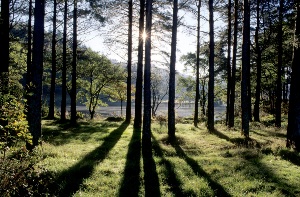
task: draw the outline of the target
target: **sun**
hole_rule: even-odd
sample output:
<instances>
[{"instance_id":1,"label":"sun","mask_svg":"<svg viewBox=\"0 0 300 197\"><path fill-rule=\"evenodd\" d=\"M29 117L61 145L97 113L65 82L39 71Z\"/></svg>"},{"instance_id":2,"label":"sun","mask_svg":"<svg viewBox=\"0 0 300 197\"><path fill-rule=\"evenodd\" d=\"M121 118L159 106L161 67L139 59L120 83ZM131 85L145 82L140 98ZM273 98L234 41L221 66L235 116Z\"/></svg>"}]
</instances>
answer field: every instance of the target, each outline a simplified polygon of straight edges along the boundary
<instances>
[{"instance_id":1,"label":"sun","mask_svg":"<svg viewBox=\"0 0 300 197\"><path fill-rule=\"evenodd\" d=\"M143 42L144 41L145 41L147 37L147 35L145 31L142 33Z\"/></svg>"}]
</instances>

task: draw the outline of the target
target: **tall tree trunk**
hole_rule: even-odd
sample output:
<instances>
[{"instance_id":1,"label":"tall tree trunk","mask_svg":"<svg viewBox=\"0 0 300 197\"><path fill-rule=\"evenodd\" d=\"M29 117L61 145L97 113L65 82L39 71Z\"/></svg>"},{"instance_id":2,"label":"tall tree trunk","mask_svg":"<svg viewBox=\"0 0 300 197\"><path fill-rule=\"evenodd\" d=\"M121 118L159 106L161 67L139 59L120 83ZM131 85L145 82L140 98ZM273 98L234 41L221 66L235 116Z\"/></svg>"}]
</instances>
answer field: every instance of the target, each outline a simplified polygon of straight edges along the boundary
<instances>
[{"instance_id":1,"label":"tall tree trunk","mask_svg":"<svg viewBox=\"0 0 300 197\"><path fill-rule=\"evenodd\" d=\"M152 151L151 148L151 38L152 16L152 0L147 0L146 3L146 31L147 37L145 41L145 57L144 78L144 108L143 129L142 142L143 144L143 155L150 156Z\"/></svg>"},{"instance_id":2,"label":"tall tree trunk","mask_svg":"<svg viewBox=\"0 0 300 197\"><path fill-rule=\"evenodd\" d=\"M199 0L198 4L197 21L197 44L196 67L196 87L195 104L194 121L194 125L196 128L199 121L199 105L200 95L199 86L200 88L199 76L200 58L200 14L201 0Z\"/></svg>"},{"instance_id":3,"label":"tall tree trunk","mask_svg":"<svg viewBox=\"0 0 300 197\"><path fill-rule=\"evenodd\" d=\"M300 85L300 65L299 67L300 61L300 46L299 42L300 38L300 4L297 0L296 4L297 14L295 25L295 32L294 45L293 61L292 65L291 84L290 90L289 107L288 118L287 139L287 147L289 147L293 144L295 144L297 150L300 151L300 93L299 89Z\"/></svg>"},{"instance_id":4,"label":"tall tree trunk","mask_svg":"<svg viewBox=\"0 0 300 197\"><path fill-rule=\"evenodd\" d=\"M244 0L244 14L243 31L243 35L242 56L242 71L241 92L241 96L242 116L242 131L243 135L247 138L249 138L249 98L247 98L251 95L248 95L248 80L250 73L249 74L250 68L250 17L250 11L249 0Z\"/></svg>"},{"instance_id":5,"label":"tall tree trunk","mask_svg":"<svg viewBox=\"0 0 300 197\"><path fill-rule=\"evenodd\" d=\"M67 90L66 81L67 59L66 60L67 53L66 49L67 45L67 15L68 9L67 0L65 0L64 13L64 17L63 42L63 59L62 76L62 92L61 109L61 120L64 121L66 120L66 100Z\"/></svg>"},{"instance_id":6,"label":"tall tree trunk","mask_svg":"<svg viewBox=\"0 0 300 197\"><path fill-rule=\"evenodd\" d=\"M50 96L49 107L49 111L48 118L50 119L54 119L55 111L55 98L56 74L56 31L57 9L57 0L54 0L53 20L53 24L52 41L52 64L51 79Z\"/></svg>"},{"instance_id":7,"label":"tall tree trunk","mask_svg":"<svg viewBox=\"0 0 300 197\"><path fill-rule=\"evenodd\" d=\"M1 93L5 94L8 93L8 80L9 60L9 12L10 8L9 7L9 0L1 0L1 18L2 22L0 24L1 25L0 32L0 57L1 61L0 72L1 76L0 77L0 83Z\"/></svg>"},{"instance_id":8,"label":"tall tree trunk","mask_svg":"<svg viewBox=\"0 0 300 197\"><path fill-rule=\"evenodd\" d=\"M74 0L74 4L73 19L73 51L72 70L72 80L71 99L71 124L75 125L76 123L76 95L77 91L76 84L76 79L77 71L76 73L77 61L77 0Z\"/></svg>"},{"instance_id":9,"label":"tall tree trunk","mask_svg":"<svg viewBox=\"0 0 300 197\"><path fill-rule=\"evenodd\" d=\"M128 57L127 70L128 74L127 79L127 93L126 118L125 122L129 123L131 119L131 71L132 53L132 25L133 15L132 17L133 11L133 4L132 0L129 0L128 4L129 8L129 14L128 35Z\"/></svg>"},{"instance_id":10,"label":"tall tree trunk","mask_svg":"<svg viewBox=\"0 0 300 197\"><path fill-rule=\"evenodd\" d=\"M260 10L259 8L260 4L260 0L257 0L256 13L257 11L257 25L255 35L256 50L257 56L256 60L257 70L257 75L256 79L257 85L256 83L255 99L253 117L254 115L254 121L260 121L259 113L260 107L260 99L261 81L261 74L262 70L261 59L261 52L262 52L260 47L258 35L259 33L260 25L259 14Z\"/></svg>"},{"instance_id":11,"label":"tall tree trunk","mask_svg":"<svg viewBox=\"0 0 300 197\"><path fill-rule=\"evenodd\" d=\"M174 139L175 137L175 76L176 56L176 51L177 31L177 25L178 17L177 19L178 9L178 0L174 0L173 3L173 18L172 35L171 48L170 67L169 87L169 93L168 112L168 135L170 139Z\"/></svg>"},{"instance_id":12,"label":"tall tree trunk","mask_svg":"<svg viewBox=\"0 0 300 197\"><path fill-rule=\"evenodd\" d=\"M208 92L208 107L207 118L208 116L207 124L207 128L210 132L214 131L214 28L213 9L213 0L209 0L209 36L210 40L209 45L209 73Z\"/></svg>"},{"instance_id":13,"label":"tall tree trunk","mask_svg":"<svg viewBox=\"0 0 300 197\"><path fill-rule=\"evenodd\" d=\"M282 40L283 32L282 28L283 18L283 6L284 0L280 0L279 13L279 26L277 39L278 41L278 57L277 74L277 78L276 85L277 83L276 94L276 105L275 109L276 111L275 122L275 126L277 127L281 127L281 112L282 94L282 63L283 63L282 59L283 51Z\"/></svg>"},{"instance_id":14,"label":"tall tree trunk","mask_svg":"<svg viewBox=\"0 0 300 197\"><path fill-rule=\"evenodd\" d=\"M139 28L139 36L138 53L138 57L137 74L136 85L135 104L135 110L134 129L135 127L138 132L141 127L142 117L142 101L143 77L143 46L144 42L143 41L144 21L144 20L145 0L140 0L140 9Z\"/></svg>"},{"instance_id":15,"label":"tall tree trunk","mask_svg":"<svg viewBox=\"0 0 300 197\"><path fill-rule=\"evenodd\" d=\"M33 93L29 96L28 105L28 121L29 129L32 135L33 139L33 144L32 148L38 145L39 137L40 139L42 131L41 124L41 108L42 86L43 66L43 62L44 32L44 24L45 4L45 0L36 0L35 3L34 21L33 44L32 68L31 72L32 74L32 84L31 93Z\"/></svg>"},{"instance_id":16,"label":"tall tree trunk","mask_svg":"<svg viewBox=\"0 0 300 197\"><path fill-rule=\"evenodd\" d=\"M226 115L226 125L229 125L229 121L230 105L230 99L231 81L231 0L228 0L228 39L227 60L227 98Z\"/></svg>"},{"instance_id":17,"label":"tall tree trunk","mask_svg":"<svg viewBox=\"0 0 300 197\"><path fill-rule=\"evenodd\" d=\"M231 128L232 127L234 127L234 120L235 112L234 108L235 102L235 93L236 75L236 65L237 47L237 42L238 24L238 0L234 0L234 18L235 16L234 23L234 32L233 51L232 68L231 81L230 100L229 118L229 122L228 126Z\"/></svg>"},{"instance_id":18,"label":"tall tree trunk","mask_svg":"<svg viewBox=\"0 0 300 197\"><path fill-rule=\"evenodd\" d=\"M29 13L28 22L28 37L27 54L27 75L26 86L26 90L29 91L30 83L31 79L31 75L30 71L33 69L31 69L32 63L32 0L30 0L29 3L29 8L28 15Z\"/></svg>"}]
</instances>

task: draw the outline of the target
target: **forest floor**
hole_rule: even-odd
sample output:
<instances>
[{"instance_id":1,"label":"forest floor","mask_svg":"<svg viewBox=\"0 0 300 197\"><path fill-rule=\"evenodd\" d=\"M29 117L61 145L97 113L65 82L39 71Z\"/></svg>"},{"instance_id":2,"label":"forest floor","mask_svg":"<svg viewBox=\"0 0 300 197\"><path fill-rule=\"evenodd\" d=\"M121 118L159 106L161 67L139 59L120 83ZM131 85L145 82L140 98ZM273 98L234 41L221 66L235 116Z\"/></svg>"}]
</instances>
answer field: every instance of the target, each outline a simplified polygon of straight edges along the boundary
<instances>
[{"instance_id":1,"label":"forest floor","mask_svg":"<svg viewBox=\"0 0 300 197\"><path fill-rule=\"evenodd\" d=\"M171 143L168 141L166 124L157 122L152 123L152 158L147 160L143 157L142 152L141 131L134 131L132 124L102 120L88 121L81 121L77 127L70 128L67 124L59 124L53 121L43 120L43 143L39 150L43 158L37 165L53 173L53 195L62 196L167 196L300 196L300 154L290 149L285 148L286 136L286 126L284 122L281 130L272 126L272 118L268 117L260 123L250 123L250 140L246 142L240 132L239 126L235 129L228 130L222 123L217 123L215 132L209 133L206 129L204 122L196 129L189 120L183 120L176 125L176 142ZM241 124L237 121L236 126Z\"/></svg>"}]
</instances>

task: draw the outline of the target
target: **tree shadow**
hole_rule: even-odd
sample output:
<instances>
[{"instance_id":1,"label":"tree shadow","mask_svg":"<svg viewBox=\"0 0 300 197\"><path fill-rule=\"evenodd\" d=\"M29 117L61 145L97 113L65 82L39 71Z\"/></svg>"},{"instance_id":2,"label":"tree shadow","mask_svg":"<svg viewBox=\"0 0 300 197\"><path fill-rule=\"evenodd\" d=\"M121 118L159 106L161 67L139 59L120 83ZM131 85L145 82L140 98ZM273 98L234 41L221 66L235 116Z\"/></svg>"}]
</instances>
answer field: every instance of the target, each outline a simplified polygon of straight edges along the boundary
<instances>
[{"instance_id":1,"label":"tree shadow","mask_svg":"<svg viewBox=\"0 0 300 197\"><path fill-rule=\"evenodd\" d=\"M165 172L166 180L172 191L175 196L196 196L196 194L192 191L188 191L186 192L182 191L182 183L178 177L176 173L174 168L175 168L170 161L165 158L161 148L158 142L154 136L152 134L153 142L153 147L155 155L159 156L161 159L161 163L165 166L166 170Z\"/></svg>"},{"instance_id":2,"label":"tree shadow","mask_svg":"<svg viewBox=\"0 0 300 197\"><path fill-rule=\"evenodd\" d=\"M66 124L59 124L55 122L52 123L44 124L43 130L42 135L43 133L43 140L47 142L56 146L67 144L71 141L75 139L78 139L82 141L86 141L95 136L92 136L93 133L96 133L100 132L104 133L109 132L109 127L117 127L121 124L119 123L109 123L111 122L96 123L98 124L85 122L80 123L75 127L71 127ZM103 139L102 135L98 135L96 140L101 140ZM55 127L50 127L53 126Z\"/></svg>"},{"instance_id":3,"label":"tree shadow","mask_svg":"<svg viewBox=\"0 0 300 197\"><path fill-rule=\"evenodd\" d=\"M126 163L124 173L124 177L123 177L121 185L119 189L119 196L132 196L130 197L138 196L140 184L140 174L141 144L141 130L139 129L134 129L133 131L131 140L129 144L126 160Z\"/></svg>"},{"instance_id":4,"label":"tree shadow","mask_svg":"<svg viewBox=\"0 0 300 197\"><path fill-rule=\"evenodd\" d=\"M279 154L281 158L294 164L300 166L300 154L297 152L289 150L283 149L281 149L278 154Z\"/></svg>"},{"instance_id":5,"label":"tree shadow","mask_svg":"<svg viewBox=\"0 0 300 197\"><path fill-rule=\"evenodd\" d=\"M202 177L206 179L209 185L213 190L215 194L215 196L231 196L220 184L212 179L209 174L204 171L199 165L197 161L187 156L183 149L181 148L177 141L178 140L175 140L171 142L172 147L176 150L177 155L178 155L185 160L186 163L190 166L193 171L197 176Z\"/></svg>"},{"instance_id":6,"label":"tree shadow","mask_svg":"<svg viewBox=\"0 0 300 197\"><path fill-rule=\"evenodd\" d=\"M95 166L106 158L111 149L114 147L121 137L121 136L128 126L128 123L121 123L120 127L111 132L104 140L103 144L88 154L76 164L60 173L60 174L57 178L56 183L59 187L57 191L58 196L70 196L78 190L79 190L80 186L86 178L90 177L93 172Z\"/></svg>"},{"instance_id":7,"label":"tree shadow","mask_svg":"<svg viewBox=\"0 0 300 197\"><path fill-rule=\"evenodd\" d=\"M148 139L143 138L142 143L143 166L144 174L145 194L146 197L153 197L153 196L157 197L161 196L159 184L159 180L158 175L156 170L156 166L155 161L153 157L152 150L152 145L151 141L146 140Z\"/></svg>"}]
</instances>

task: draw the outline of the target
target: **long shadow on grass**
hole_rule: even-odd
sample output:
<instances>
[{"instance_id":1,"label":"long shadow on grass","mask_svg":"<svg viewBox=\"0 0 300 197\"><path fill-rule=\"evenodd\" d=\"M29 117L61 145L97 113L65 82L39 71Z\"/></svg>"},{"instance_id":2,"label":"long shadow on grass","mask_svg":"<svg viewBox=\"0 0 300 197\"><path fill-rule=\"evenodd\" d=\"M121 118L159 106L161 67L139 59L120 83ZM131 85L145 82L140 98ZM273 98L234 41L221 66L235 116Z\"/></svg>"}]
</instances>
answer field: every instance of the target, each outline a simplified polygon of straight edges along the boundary
<instances>
[{"instance_id":1,"label":"long shadow on grass","mask_svg":"<svg viewBox=\"0 0 300 197\"><path fill-rule=\"evenodd\" d=\"M165 158L161 148L158 142L154 136L152 134L153 142L153 147L155 154L161 158L161 162L165 167L166 171L165 172L166 180L172 191L175 196L196 196L196 194L192 191L184 192L182 189L182 183L178 177L176 173L174 168L175 168L170 161Z\"/></svg>"},{"instance_id":2,"label":"long shadow on grass","mask_svg":"<svg viewBox=\"0 0 300 197\"><path fill-rule=\"evenodd\" d=\"M280 155L282 159L286 160L296 165L300 166L300 154L297 152L291 150L287 150L283 149L279 151L279 155Z\"/></svg>"},{"instance_id":3,"label":"long shadow on grass","mask_svg":"<svg viewBox=\"0 0 300 197\"><path fill-rule=\"evenodd\" d=\"M119 190L119 196L129 196L133 197L138 196L140 183L140 168L141 148L141 130L139 129L134 129L133 131L131 140L129 144L127 155L125 168L124 172L124 176Z\"/></svg>"},{"instance_id":4,"label":"long shadow on grass","mask_svg":"<svg viewBox=\"0 0 300 197\"><path fill-rule=\"evenodd\" d=\"M103 144L85 156L84 158L74 165L60 174L56 182L60 186L58 193L59 196L70 196L78 190L83 182L83 180L91 176L95 166L106 158L111 149L114 147L121 137L121 136L128 126L128 123L122 123L120 127L111 132L104 140Z\"/></svg>"},{"instance_id":5,"label":"long shadow on grass","mask_svg":"<svg viewBox=\"0 0 300 197\"><path fill-rule=\"evenodd\" d=\"M66 144L75 139L78 139L82 141L86 141L90 139L91 138L93 133L100 132L104 133L109 131L108 127L116 127L120 124L119 123L115 123L105 122L94 124L96 123L89 123L85 122L77 124L75 127L72 127L67 124L59 124L58 122L54 122L51 124L46 124L43 128L43 139L48 142L56 146ZM102 135L99 135L99 141L101 137L102 139ZM54 126L54 128L52 127L50 126Z\"/></svg>"},{"instance_id":6,"label":"long shadow on grass","mask_svg":"<svg viewBox=\"0 0 300 197\"><path fill-rule=\"evenodd\" d=\"M199 165L197 161L186 155L186 154L184 151L177 142L176 138L171 144L175 149L177 154L178 155L185 160L185 161L192 169L195 174L206 179L209 184L210 187L214 190L215 196L230 196L230 194L218 183L211 178L209 174L204 171Z\"/></svg>"},{"instance_id":7,"label":"long shadow on grass","mask_svg":"<svg viewBox=\"0 0 300 197\"><path fill-rule=\"evenodd\" d=\"M300 190L298 186L289 184L272 172L272 169L265 164L261 162L261 160L256 154L252 154L252 153L247 151L243 153L242 152L242 156L247 162L239 170L243 170L248 178L252 178L253 177L259 180L264 180L264 181L269 183L270 191L277 190L278 190L285 196L299 196L300 192ZM256 191L261 189L259 187L255 188L252 188L252 190L247 190L250 192L258 192ZM256 169L258 169L254 171L252 168ZM265 184L265 187L269 185Z\"/></svg>"},{"instance_id":8,"label":"long shadow on grass","mask_svg":"<svg viewBox=\"0 0 300 197\"><path fill-rule=\"evenodd\" d=\"M161 195L160 191L160 187L158 175L156 169L156 165L153 156L152 151L152 147L151 138L150 141L147 137L143 136L142 143L143 166L144 174L145 194L146 197L151 197L155 196L160 197Z\"/></svg>"}]
</instances>

